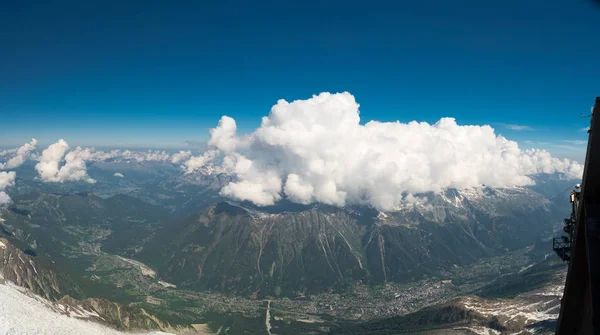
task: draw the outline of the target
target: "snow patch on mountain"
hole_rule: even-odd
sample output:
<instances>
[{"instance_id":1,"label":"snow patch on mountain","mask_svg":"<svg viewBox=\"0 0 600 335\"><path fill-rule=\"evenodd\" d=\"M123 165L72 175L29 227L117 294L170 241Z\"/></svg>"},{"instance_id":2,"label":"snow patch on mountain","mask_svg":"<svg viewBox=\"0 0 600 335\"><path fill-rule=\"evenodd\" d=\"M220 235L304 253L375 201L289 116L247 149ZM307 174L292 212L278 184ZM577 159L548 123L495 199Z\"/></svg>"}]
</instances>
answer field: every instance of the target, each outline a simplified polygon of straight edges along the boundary
<instances>
[{"instance_id":1,"label":"snow patch on mountain","mask_svg":"<svg viewBox=\"0 0 600 335\"><path fill-rule=\"evenodd\" d=\"M78 334L103 335L132 334L118 331L96 323L85 320L91 317L98 317L97 313L79 308L74 308L52 302L34 294L26 289L8 282L0 287L0 334ZM149 332L145 334L151 335L168 334L163 332Z\"/></svg>"},{"instance_id":2,"label":"snow patch on mountain","mask_svg":"<svg viewBox=\"0 0 600 335\"><path fill-rule=\"evenodd\" d=\"M560 300L562 296L564 286L559 284L557 285L551 285L542 289L526 293L518 296L514 299L505 299L487 300L475 297L467 297L461 298L464 307L486 317L495 317L500 323L513 328L521 328L532 325L541 321L557 319L560 308Z\"/></svg>"},{"instance_id":3,"label":"snow patch on mountain","mask_svg":"<svg viewBox=\"0 0 600 335\"><path fill-rule=\"evenodd\" d=\"M502 333L501 332L494 329L489 328L481 326L475 326L471 327L458 327L453 329L456 330L468 330L478 335L499 335Z\"/></svg>"},{"instance_id":4,"label":"snow patch on mountain","mask_svg":"<svg viewBox=\"0 0 600 335\"><path fill-rule=\"evenodd\" d=\"M495 217L509 215L515 211L530 211L550 205L550 201L546 198L535 191L522 187L500 188L483 187L477 187L461 189L449 189L439 193L432 193L420 194L414 197L413 201L408 202L398 205L386 214L400 214L404 213L415 212L423 216L429 217L435 221L443 221L448 214L457 215L466 217L472 214L474 210L484 213L491 217Z\"/></svg>"}]
</instances>

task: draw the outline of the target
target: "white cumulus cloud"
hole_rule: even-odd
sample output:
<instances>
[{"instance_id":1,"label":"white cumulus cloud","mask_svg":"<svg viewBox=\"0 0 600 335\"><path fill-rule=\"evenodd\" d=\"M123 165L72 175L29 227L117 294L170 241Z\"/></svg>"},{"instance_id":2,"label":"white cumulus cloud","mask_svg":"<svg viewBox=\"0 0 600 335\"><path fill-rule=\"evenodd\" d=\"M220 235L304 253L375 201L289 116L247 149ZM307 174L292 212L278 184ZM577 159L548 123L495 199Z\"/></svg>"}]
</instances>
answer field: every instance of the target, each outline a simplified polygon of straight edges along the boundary
<instances>
[{"instance_id":1,"label":"white cumulus cloud","mask_svg":"<svg viewBox=\"0 0 600 335\"><path fill-rule=\"evenodd\" d=\"M191 173L196 171L210 162L218 155L218 151L214 150L209 150L199 156L193 156L183 163L182 167L185 169L186 173Z\"/></svg>"},{"instance_id":2,"label":"white cumulus cloud","mask_svg":"<svg viewBox=\"0 0 600 335\"><path fill-rule=\"evenodd\" d=\"M33 153L37 146L37 140L32 138L31 142L27 143L20 147L15 149L3 151L1 156L13 154L16 154L5 163L0 163L0 169L13 169L23 165L26 160L31 157Z\"/></svg>"},{"instance_id":3,"label":"white cumulus cloud","mask_svg":"<svg viewBox=\"0 0 600 335\"><path fill-rule=\"evenodd\" d=\"M221 167L236 178L221 190L221 194L240 200L247 200L259 205L270 205L285 197L299 203L321 202L341 206L348 204L368 204L384 210L390 209L417 194L425 192L438 192L446 188L462 188L477 187L483 184L495 187L523 186L535 183L529 176L540 173L560 173L570 178L581 178L583 167L576 162L554 158L545 150L521 150L516 143L496 134L493 128L487 125L458 125L453 118L443 118L434 124L413 121L408 123L371 121L360 125L359 105L349 92L336 94L322 93L309 99L290 102L281 99L273 106L269 115L262 118L261 126L248 135L239 136L234 118L224 116L216 128L211 130L210 150L201 156L191 158L183 165L190 173L222 156Z\"/></svg>"},{"instance_id":4,"label":"white cumulus cloud","mask_svg":"<svg viewBox=\"0 0 600 335\"><path fill-rule=\"evenodd\" d=\"M121 178L124 178L124 175L121 173L117 173L119 172L115 173L114 174L113 176Z\"/></svg>"},{"instance_id":5,"label":"white cumulus cloud","mask_svg":"<svg viewBox=\"0 0 600 335\"><path fill-rule=\"evenodd\" d=\"M5 191L8 188L14 186L16 177L16 173L13 171L5 172L7 171L1 171L0 174L0 205L3 205L8 203L12 200L11 199Z\"/></svg>"},{"instance_id":6,"label":"white cumulus cloud","mask_svg":"<svg viewBox=\"0 0 600 335\"><path fill-rule=\"evenodd\" d=\"M179 151L179 152L172 155L171 158L171 163L176 164L177 164L187 159L191 156L191 151Z\"/></svg>"},{"instance_id":7,"label":"white cumulus cloud","mask_svg":"<svg viewBox=\"0 0 600 335\"><path fill-rule=\"evenodd\" d=\"M87 175L86 160L91 159L93 152L89 149L83 149L78 146L75 150L69 151L69 146L65 140L61 139L59 141L51 145L43 151L39 162L35 167L41 179L47 182L82 181L92 183L96 182Z\"/></svg>"}]
</instances>

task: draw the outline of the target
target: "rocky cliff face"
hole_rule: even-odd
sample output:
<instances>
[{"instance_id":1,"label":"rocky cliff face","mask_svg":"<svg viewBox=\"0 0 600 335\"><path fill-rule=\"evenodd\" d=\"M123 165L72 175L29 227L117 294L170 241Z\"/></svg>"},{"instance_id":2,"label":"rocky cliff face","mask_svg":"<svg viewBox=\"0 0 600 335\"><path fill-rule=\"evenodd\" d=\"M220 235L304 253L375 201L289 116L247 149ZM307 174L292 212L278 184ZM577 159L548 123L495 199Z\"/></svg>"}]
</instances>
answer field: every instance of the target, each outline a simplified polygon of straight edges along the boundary
<instances>
[{"instance_id":1,"label":"rocky cliff face","mask_svg":"<svg viewBox=\"0 0 600 335\"><path fill-rule=\"evenodd\" d=\"M230 291L241 291L252 294L262 289L273 295L285 290L311 288L315 290L323 289L345 277L360 279L366 274L366 265L360 239L362 228L348 215L340 211L328 212L313 210L284 214L269 214L250 211L227 203L219 203L200 215L194 215L167 225L164 230L157 233L156 238L147 245L139 256L143 260L157 266L162 277L176 281L182 285L200 288L213 288Z\"/></svg>"},{"instance_id":2,"label":"rocky cliff face","mask_svg":"<svg viewBox=\"0 0 600 335\"><path fill-rule=\"evenodd\" d=\"M169 324L160 320L147 312L142 308L133 307L109 301L105 299L91 298L79 300L66 296L56 302L56 306L69 315L85 315L94 321L105 324L118 329L127 330L157 329L169 331L174 329Z\"/></svg>"},{"instance_id":3,"label":"rocky cliff face","mask_svg":"<svg viewBox=\"0 0 600 335\"><path fill-rule=\"evenodd\" d=\"M48 299L55 299L67 294L80 294L80 289L66 276L62 275L54 265L48 260L38 258L25 253L13 245L5 238L0 237L0 282L10 281Z\"/></svg>"}]
</instances>

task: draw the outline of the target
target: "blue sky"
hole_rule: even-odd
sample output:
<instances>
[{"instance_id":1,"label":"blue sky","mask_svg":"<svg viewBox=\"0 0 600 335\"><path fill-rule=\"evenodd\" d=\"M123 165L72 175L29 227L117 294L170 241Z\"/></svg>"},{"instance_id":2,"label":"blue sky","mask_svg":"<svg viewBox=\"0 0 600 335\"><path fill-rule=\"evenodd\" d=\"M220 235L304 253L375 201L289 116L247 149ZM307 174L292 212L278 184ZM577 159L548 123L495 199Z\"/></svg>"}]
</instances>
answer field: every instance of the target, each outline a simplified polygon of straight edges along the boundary
<instances>
[{"instance_id":1,"label":"blue sky","mask_svg":"<svg viewBox=\"0 0 600 335\"><path fill-rule=\"evenodd\" d=\"M581 129L589 123L579 115L588 113L596 95L600 95L600 43L600 9L585 1L559 0L457 1L427 0L419 1L260 1L191 1L187 2L145 1L97 2L93 1L49 2L3 1L0 10L0 147L22 144L33 136L45 144L62 137L73 144L104 146L180 147L187 140L207 139L206 129L215 126L221 114L235 117L242 131L254 129L278 99L305 99L320 92L351 92L361 105L361 120L434 122L445 115L455 117L460 124L491 124L509 139L518 140L522 147L545 147L557 155L572 158L583 157L583 145L575 143L588 137ZM527 130L516 130L509 125L528 126Z\"/></svg>"}]
</instances>

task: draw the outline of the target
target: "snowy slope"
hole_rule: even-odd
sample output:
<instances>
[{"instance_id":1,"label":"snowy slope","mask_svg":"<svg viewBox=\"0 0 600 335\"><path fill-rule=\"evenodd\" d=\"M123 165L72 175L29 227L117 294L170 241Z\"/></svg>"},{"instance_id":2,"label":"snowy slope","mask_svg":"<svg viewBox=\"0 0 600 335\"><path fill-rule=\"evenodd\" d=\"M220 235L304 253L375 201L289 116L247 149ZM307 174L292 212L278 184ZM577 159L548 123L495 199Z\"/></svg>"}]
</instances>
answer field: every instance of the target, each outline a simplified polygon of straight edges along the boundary
<instances>
[{"instance_id":1,"label":"snowy slope","mask_svg":"<svg viewBox=\"0 0 600 335\"><path fill-rule=\"evenodd\" d=\"M54 303L32 293L26 289L15 285L7 281L5 284L0 284L0 335L35 334L67 334L71 335L82 334L105 334L109 335L118 334L132 334L120 332L102 325L85 320L93 316L91 312L71 309L68 313L64 310L65 306ZM148 334L167 334L162 332L153 332Z\"/></svg>"}]
</instances>

